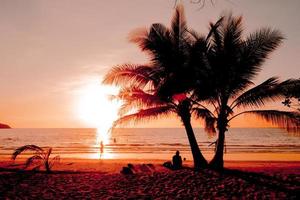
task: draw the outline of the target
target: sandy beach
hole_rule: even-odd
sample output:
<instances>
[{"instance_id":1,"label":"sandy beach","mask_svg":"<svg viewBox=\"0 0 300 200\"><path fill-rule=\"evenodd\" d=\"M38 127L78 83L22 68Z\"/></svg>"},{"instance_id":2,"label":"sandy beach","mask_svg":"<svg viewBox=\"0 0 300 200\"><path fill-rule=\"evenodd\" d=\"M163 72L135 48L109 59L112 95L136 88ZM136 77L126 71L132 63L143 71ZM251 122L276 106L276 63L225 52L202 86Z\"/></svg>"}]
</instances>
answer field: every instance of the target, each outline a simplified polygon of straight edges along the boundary
<instances>
[{"instance_id":1,"label":"sandy beach","mask_svg":"<svg viewBox=\"0 0 300 200\"><path fill-rule=\"evenodd\" d=\"M186 169L174 171L167 169L162 166L163 160L95 160L73 159L64 159L53 167L53 173L47 174L43 172L19 171L21 161L14 164L8 161L2 161L0 164L1 169L0 176L0 189L1 199L115 199L209 199L213 198L238 199L297 199L300 187L300 162L262 162L240 161L232 161L226 162L226 170L222 173L217 172L210 170L204 170L199 172L195 172L190 168L191 162L185 162ZM134 175L126 175L119 173L123 166L127 166L128 162L134 165Z\"/></svg>"}]
</instances>

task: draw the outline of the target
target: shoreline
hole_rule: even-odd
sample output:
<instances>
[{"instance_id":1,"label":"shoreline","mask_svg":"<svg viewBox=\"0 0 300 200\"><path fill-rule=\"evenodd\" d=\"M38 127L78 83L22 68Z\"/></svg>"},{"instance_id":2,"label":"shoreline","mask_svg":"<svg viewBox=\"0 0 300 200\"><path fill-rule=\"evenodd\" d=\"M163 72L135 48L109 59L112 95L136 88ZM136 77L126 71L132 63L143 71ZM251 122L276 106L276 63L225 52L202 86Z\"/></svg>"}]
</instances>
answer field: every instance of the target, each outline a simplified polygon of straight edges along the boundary
<instances>
[{"instance_id":1,"label":"shoreline","mask_svg":"<svg viewBox=\"0 0 300 200\"><path fill-rule=\"evenodd\" d=\"M129 163L135 165L152 164L156 167L157 171L165 171L162 164L168 160L158 159L98 159L93 159L67 158L63 158L53 166L53 171L64 171L87 172L94 172L115 173L119 173L121 169ZM288 174L291 173L300 173L300 161L259 161L249 160L247 161L235 160L224 161L224 167L227 169L235 169L245 171L259 172L274 173L280 172ZM0 158L0 167L2 170L9 169L20 169L25 160L23 156L14 161L7 159ZM182 162L184 166L191 168L193 167L193 162L190 160Z\"/></svg>"},{"instance_id":2,"label":"shoreline","mask_svg":"<svg viewBox=\"0 0 300 200\"><path fill-rule=\"evenodd\" d=\"M55 149L52 153L52 157L58 155L62 159L87 160L131 160L162 160L166 161L171 158L174 154L170 152L165 154L155 153L128 153L108 152L104 152L101 157L99 152L87 153L77 153L79 154L74 153L68 154L56 152ZM229 152L224 155L224 162L238 161L245 162L251 161L260 162L268 161L266 162L300 162L300 152L266 152L262 153L258 152ZM10 160L13 150L9 153L0 155L0 161L6 161ZM187 161L192 161L192 157L191 153L181 152L182 158L186 158ZM204 157L208 160L211 160L214 154L210 152L203 152ZM22 159L32 154L26 152L19 156L18 155L18 159Z\"/></svg>"}]
</instances>

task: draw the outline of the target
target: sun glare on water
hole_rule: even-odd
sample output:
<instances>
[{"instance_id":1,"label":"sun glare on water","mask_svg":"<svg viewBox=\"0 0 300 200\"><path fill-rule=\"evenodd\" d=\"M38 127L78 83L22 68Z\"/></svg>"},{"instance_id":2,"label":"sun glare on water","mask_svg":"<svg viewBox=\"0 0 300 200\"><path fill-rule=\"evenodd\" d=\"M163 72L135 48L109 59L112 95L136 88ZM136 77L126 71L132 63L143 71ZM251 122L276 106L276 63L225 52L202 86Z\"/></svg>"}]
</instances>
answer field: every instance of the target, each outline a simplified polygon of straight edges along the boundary
<instances>
[{"instance_id":1,"label":"sun glare on water","mask_svg":"<svg viewBox=\"0 0 300 200\"><path fill-rule=\"evenodd\" d=\"M116 87L109 86L105 85L101 85L99 78L97 81L90 82L80 89L78 100L78 106L77 104L78 114L79 118L83 121L90 127L97 128L97 140L95 146L98 147L100 146L100 142L102 141L104 145L109 144L110 140L110 129L113 123L118 117L118 110L120 106L120 102L111 99L110 96L117 94L118 90ZM109 156L104 153L103 158Z\"/></svg>"}]
</instances>

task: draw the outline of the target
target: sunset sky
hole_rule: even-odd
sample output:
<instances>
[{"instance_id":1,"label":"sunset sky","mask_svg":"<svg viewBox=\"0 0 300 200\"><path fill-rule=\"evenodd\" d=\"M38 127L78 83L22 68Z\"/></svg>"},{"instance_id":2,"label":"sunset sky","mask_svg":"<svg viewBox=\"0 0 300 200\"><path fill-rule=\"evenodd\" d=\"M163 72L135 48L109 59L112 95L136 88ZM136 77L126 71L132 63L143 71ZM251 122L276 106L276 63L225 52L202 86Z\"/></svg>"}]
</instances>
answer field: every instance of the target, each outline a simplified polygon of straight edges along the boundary
<instances>
[{"instance_id":1,"label":"sunset sky","mask_svg":"<svg viewBox=\"0 0 300 200\"><path fill-rule=\"evenodd\" d=\"M9 0L0 0L0 89L1 93L0 104L0 122L9 124L14 127L85 127L96 126L95 118L82 117L87 114L81 109L90 109L91 114L99 108L102 112L95 113L99 119L99 123L103 123L112 108L106 105L102 107L101 102L105 93L114 92L114 89L100 87L101 78L112 66L128 62L133 63L142 63L147 62L146 56L133 44L128 42L128 34L136 28L147 27L157 22L169 25L174 9L174 0L168 0ZM187 18L188 26L202 33L207 33L209 22L217 19L223 11L232 11L234 15L243 15L246 34L262 27L273 27L282 31L286 38L283 44L270 58L265 64L262 72L256 81L257 84L272 76L278 76L283 79L290 78L299 78L300 26L300 0L264 0L215 0L214 6L207 2L204 8L200 9L198 5L191 4L189 0L183 1ZM147 127L177 127L181 125L175 118L161 121L155 121L140 126ZM234 122L234 126L261 126L262 123L250 123L243 118ZM99 106L89 102L86 96L99 102ZM98 91L100 95L88 96Z\"/></svg>"}]
</instances>

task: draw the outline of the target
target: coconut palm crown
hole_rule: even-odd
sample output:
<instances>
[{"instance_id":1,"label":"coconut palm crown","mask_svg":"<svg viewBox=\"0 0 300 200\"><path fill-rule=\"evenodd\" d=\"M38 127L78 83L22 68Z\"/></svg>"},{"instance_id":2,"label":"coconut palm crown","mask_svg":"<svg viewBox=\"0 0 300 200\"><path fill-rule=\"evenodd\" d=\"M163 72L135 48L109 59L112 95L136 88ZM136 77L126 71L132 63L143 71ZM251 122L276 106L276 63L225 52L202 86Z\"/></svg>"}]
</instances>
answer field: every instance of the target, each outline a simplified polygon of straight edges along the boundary
<instances>
[{"instance_id":1,"label":"coconut palm crown","mask_svg":"<svg viewBox=\"0 0 300 200\"><path fill-rule=\"evenodd\" d=\"M191 52L195 45L195 38L192 31L187 28L186 22L184 16L183 8L180 4L176 8L170 29L161 24L152 24L149 30L141 30L133 35L131 40L139 46L141 50L147 53L151 59L149 64L143 65L124 64L115 67L107 73L103 82L107 84L115 84L122 87L119 93L116 97L124 102L119 112L120 118L115 122L114 126L121 125L130 122L136 122L156 118L174 113L178 115L185 127L193 156L195 169L199 169L207 166L207 162L200 151L191 123L191 116L197 109L199 113L202 108L200 104L194 102L193 97L190 93L196 77L194 72L190 70L191 68ZM197 41L204 41L204 38L198 38Z\"/></svg>"},{"instance_id":2,"label":"coconut palm crown","mask_svg":"<svg viewBox=\"0 0 300 200\"><path fill-rule=\"evenodd\" d=\"M282 82L276 77L272 77L258 85L254 86L253 81L261 70L263 64L268 57L281 43L284 38L280 31L267 28L263 28L251 34L247 37L243 39L242 17L235 17L229 14L220 18L217 23L211 24L211 28L208 37L207 47L205 56L207 62L206 66L210 70L206 70L206 75L210 78L203 79L202 77L198 78L201 81L206 80L204 84L208 90L198 87L195 88L195 93L198 97L198 102L205 102L211 110L206 112L210 123L204 123L208 130L214 132L218 132L217 146L215 155L210 163L211 167L217 169L223 169L223 159L225 135L231 120L243 114L250 114L259 116L263 119L289 131L299 132L299 113L289 111L277 110L260 110L267 102L273 102L282 99L286 91L291 89L297 85L299 85L300 79L289 79ZM205 93L205 98L202 97Z\"/></svg>"}]
</instances>

